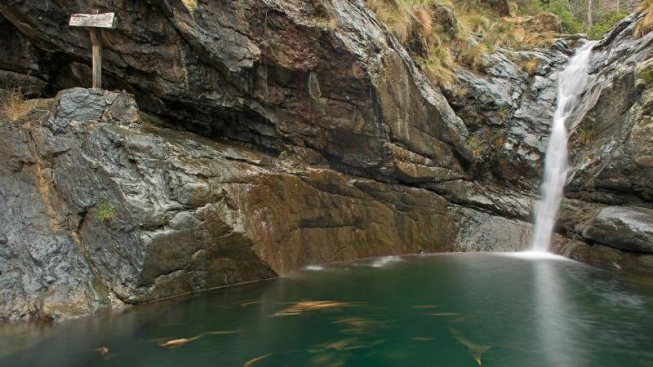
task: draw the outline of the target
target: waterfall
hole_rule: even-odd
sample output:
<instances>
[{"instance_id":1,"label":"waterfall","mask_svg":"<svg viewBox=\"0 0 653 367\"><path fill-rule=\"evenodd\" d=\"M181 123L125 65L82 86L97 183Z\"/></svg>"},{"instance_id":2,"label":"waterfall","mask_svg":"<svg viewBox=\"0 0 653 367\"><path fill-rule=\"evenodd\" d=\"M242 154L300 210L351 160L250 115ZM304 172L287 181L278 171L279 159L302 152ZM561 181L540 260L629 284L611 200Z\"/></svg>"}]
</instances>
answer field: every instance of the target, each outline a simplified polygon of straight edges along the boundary
<instances>
[{"instance_id":1,"label":"waterfall","mask_svg":"<svg viewBox=\"0 0 653 367\"><path fill-rule=\"evenodd\" d=\"M559 76L558 84L557 107L554 115L551 133L545 157L545 164L544 179L541 189L542 196L537 206L534 231L532 241L532 251L546 252L550 245L557 216L563 195L563 191L567 177L567 132L566 121L573 111L577 104L579 96L587 85L590 56L594 42L588 42L572 57L568 66Z\"/></svg>"}]
</instances>

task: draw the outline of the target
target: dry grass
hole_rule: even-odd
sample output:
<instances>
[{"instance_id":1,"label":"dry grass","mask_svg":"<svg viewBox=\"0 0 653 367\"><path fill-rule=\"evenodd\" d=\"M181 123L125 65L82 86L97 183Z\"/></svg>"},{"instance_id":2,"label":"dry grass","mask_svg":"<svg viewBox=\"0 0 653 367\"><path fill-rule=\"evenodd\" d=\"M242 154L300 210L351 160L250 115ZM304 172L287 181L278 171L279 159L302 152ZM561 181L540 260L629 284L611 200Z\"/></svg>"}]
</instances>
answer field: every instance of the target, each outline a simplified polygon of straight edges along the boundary
<instances>
[{"instance_id":1,"label":"dry grass","mask_svg":"<svg viewBox=\"0 0 653 367\"><path fill-rule=\"evenodd\" d=\"M639 20L633 34L633 38L640 38L653 31L653 0L644 0L640 6L638 10L642 12L646 12L643 18Z\"/></svg>"},{"instance_id":2,"label":"dry grass","mask_svg":"<svg viewBox=\"0 0 653 367\"><path fill-rule=\"evenodd\" d=\"M551 43L552 34L529 34L519 25L520 20L506 17L500 17L486 4L478 0L365 0L366 4L376 15L378 20L386 25L388 29L405 47L411 51L425 72L436 84L443 85L451 84L455 79L454 69L456 65L481 73L487 64L486 57L498 48L519 49L545 46ZM444 29L437 17L437 5L444 5L454 12L457 23L454 29ZM416 50L413 45L419 45Z\"/></svg>"},{"instance_id":3,"label":"dry grass","mask_svg":"<svg viewBox=\"0 0 653 367\"><path fill-rule=\"evenodd\" d=\"M521 66L522 71L526 72L530 77L534 76L539 66L540 60L538 59L532 58L534 59L529 59L522 62L520 66Z\"/></svg>"},{"instance_id":4,"label":"dry grass","mask_svg":"<svg viewBox=\"0 0 653 367\"><path fill-rule=\"evenodd\" d=\"M448 49L444 47L436 47L429 50L429 55L425 58L419 58L417 59L422 68L429 78L439 84L449 86L455 81L455 75L453 71L454 61Z\"/></svg>"},{"instance_id":5,"label":"dry grass","mask_svg":"<svg viewBox=\"0 0 653 367\"><path fill-rule=\"evenodd\" d=\"M29 104L26 99L24 94L18 89L11 90L0 90L0 113L13 122L18 120L23 117L29 112L30 108Z\"/></svg>"}]
</instances>

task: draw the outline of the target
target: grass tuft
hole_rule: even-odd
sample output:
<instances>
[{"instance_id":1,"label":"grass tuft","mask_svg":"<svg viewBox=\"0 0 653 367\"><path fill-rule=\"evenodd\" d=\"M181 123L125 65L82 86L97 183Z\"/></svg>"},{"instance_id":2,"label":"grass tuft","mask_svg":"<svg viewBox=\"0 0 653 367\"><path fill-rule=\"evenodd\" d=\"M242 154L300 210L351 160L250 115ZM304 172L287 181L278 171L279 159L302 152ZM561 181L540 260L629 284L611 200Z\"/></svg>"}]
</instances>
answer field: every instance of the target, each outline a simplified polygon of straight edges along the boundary
<instances>
[{"instance_id":1,"label":"grass tuft","mask_svg":"<svg viewBox=\"0 0 653 367\"><path fill-rule=\"evenodd\" d=\"M540 60L535 58L534 58L523 61L520 66L522 70L523 71L527 73L530 77L533 77L537 71L539 66Z\"/></svg>"},{"instance_id":2,"label":"grass tuft","mask_svg":"<svg viewBox=\"0 0 653 367\"><path fill-rule=\"evenodd\" d=\"M29 104L25 98L25 94L20 91L21 90L17 88L10 90L0 90L0 113L13 122L18 120L23 117L29 112L30 108Z\"/></svg>"}]
</instances>

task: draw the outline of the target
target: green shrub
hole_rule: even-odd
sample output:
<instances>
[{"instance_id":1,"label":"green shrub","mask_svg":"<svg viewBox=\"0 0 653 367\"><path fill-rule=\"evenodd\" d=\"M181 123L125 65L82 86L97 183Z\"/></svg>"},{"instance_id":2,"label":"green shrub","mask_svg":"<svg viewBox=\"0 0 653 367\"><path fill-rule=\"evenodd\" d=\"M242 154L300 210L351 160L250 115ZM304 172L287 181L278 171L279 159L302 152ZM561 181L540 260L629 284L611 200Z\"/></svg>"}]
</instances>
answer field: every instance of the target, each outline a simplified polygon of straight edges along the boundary
<instances>
[{"instance_id":1,"label":"green shrub","mask_svg":"<svg viewBox=\"0 0 653 367\"><path fill-rule=\"evenodd\" d=\"M564 0L551 0L549 4L545 6L545 10L552 13L556 15L560 18L564 32L574 34L582 32L583 28L582 23L578 21L570 10L568 3Z\"/></svg>"},{"instance_id":2,"label":"green shrub","mask_svg":"<svg viewBox=\"0 0 653 367\"><path fill-rule=\"evenodd\" d=\"M519 3L519 13L522 15L535 15L540 13L544 11L542 5L541 0L523 0L523 1Z\"/></svg>"}]
</instances>

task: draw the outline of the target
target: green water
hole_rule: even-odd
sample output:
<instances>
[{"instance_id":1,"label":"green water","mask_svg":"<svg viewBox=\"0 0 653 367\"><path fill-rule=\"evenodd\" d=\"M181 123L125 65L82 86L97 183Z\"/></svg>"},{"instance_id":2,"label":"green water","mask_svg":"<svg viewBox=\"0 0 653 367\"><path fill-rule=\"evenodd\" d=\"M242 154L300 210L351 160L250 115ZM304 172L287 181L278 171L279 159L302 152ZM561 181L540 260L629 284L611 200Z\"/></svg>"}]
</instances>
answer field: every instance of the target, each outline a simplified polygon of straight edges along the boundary
<instances>
[{"instance_id":1,"label":"green water","mask_svg":"<svg viewBox=\"0 0 653 367\"><path fill-rule=\"evenodd\" d=\"M477 359L485 366L653 366L653 287L626 283L614 274L593 269L575 262L547 259L527 259L488 254L454 254L404 258L399 261L372 260L334 266L318 271L303 271L279 280L200 294L191 297L133 309L128 312L97 316L52 327L2 327L0 334L0 366L175 366L246 366L297 366L376 366L477 366ZM299 301L335 301L346 303L315 310L287 310ZM159 345L173 339L199 337L177 348L166 348ZM107 347L110 353L102 357L96 348ZM214 331L239 331L231 334L206 334Z\"/></svg>"}]
</instances>

